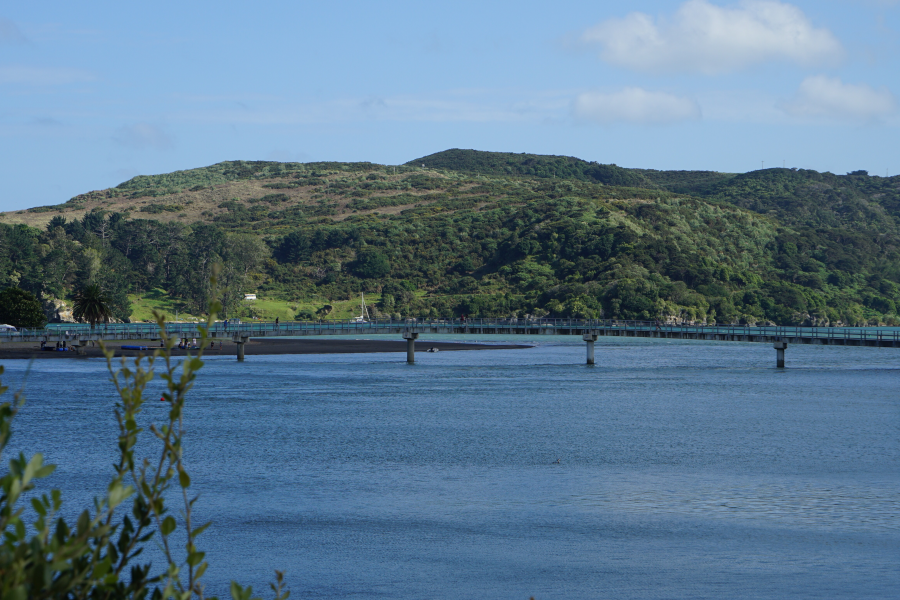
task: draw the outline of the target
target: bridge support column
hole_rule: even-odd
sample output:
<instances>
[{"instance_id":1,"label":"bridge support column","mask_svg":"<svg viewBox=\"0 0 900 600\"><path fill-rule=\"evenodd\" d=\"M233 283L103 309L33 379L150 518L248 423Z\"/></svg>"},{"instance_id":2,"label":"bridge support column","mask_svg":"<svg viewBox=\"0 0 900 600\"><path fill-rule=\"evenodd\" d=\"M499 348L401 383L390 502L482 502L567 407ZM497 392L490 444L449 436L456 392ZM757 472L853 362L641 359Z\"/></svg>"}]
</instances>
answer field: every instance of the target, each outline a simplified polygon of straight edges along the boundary
<instances>
[{"instance_id":1,"label":"bridge support column","mask_svg":"<svg viewBox=\"0 0 900 600\"><path fill-rule=\"evenodd\" d=\"M250 337L242 336L234 339L237 345L237 361L244 361L245 357L245 345L249 338Z\"/></svg>"},{"instance_id":2,"label":"bridge support column","mask_svg":"<svg viewBox=\"0 0 900 600\"><path fill-rule=\"evenodd\" d=\"M407 342L407 364L415 364L415 341L418 337L419 333L407 330L403 332L403 337Z\"/></svg>"},{"instance_id":3,"label":"bridge support column","mask_svg":"<svg viewBox=\"0 0 900 600\"><path fill-rule=\"evenodd\" d=\"M586 365L595 365L595 342L599 336L596 334L583 334L583 339L586 343L587 348L586 351Z\"/></svg>"},{"instance_id":4,"label":"bridge support column","mask_svg":"<svg viewBox=\"0 0 900 600\"><path fill-rule=\"evenodd\" d=\"M776 368L785 368L785 351L788 345L787 342L779 341L774 343L774 348L776 351Z\"/></svg>"}]
</instances>

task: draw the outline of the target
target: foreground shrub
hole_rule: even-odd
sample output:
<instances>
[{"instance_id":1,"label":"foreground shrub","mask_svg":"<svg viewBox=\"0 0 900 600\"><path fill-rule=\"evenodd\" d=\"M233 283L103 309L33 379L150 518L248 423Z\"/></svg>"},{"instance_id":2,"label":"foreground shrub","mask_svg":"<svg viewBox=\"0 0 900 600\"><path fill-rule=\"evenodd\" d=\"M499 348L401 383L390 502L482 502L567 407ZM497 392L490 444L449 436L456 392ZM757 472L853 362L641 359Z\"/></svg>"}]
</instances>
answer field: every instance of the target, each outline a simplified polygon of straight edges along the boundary
<instances>
[{"instance_id":1,"label":"foreground shrub","mask_svg":"<svg viewBox=\"0 0 900 600\"><path fill-rule=\"evenodd\" d=\"M199 525L192 521L192 509L197 498L191 496L191 480L183 461L183 418L186 396L203 364L202 350L175 364L169 352L178 341L165 335L164 317L156 315L165 346L146 359L139 356L130 366L125 358L115 367L111 350L104 349L112 381L120 397L115 410L118 427L117 443L119 455L105 494L71 524L58 515L64 502L60 489L37 494L36 482L51 475L55 467L44 464L40 453L28 458L21 454L9 460L9 469L0 479L0 599L17 600L53 598L118 599L205 598L202 578L208 565L195 541L210 523ZM158 455L140 458L134 454L139 435L145 432L138 424L147 384L153 379L156 363L163 363L160 377L167 383L163 399L171 405L166 423L149 425L149 432L157 441ZM0 457L10 441L13 420L25 401L21 393L15 393L13 401L0 404ZM164 554L166 565L155 573L150 563L139 560L147 544L156 544ZM231 594L235 600L251 600L252 590L232 581ZM276 582L271 585L276 600L288 598L281 572L276 572ZM35 520L26 525L21 499L28 493ZM214 302L206 325L201 327L201 342L207 342L209 325L221 307ZM178 530L184 546L176 547L171 538ZM171 498L177 498L177 511L171 508ZM0 386L0 395L8 389Z\"/></svg>"}]
</instances>

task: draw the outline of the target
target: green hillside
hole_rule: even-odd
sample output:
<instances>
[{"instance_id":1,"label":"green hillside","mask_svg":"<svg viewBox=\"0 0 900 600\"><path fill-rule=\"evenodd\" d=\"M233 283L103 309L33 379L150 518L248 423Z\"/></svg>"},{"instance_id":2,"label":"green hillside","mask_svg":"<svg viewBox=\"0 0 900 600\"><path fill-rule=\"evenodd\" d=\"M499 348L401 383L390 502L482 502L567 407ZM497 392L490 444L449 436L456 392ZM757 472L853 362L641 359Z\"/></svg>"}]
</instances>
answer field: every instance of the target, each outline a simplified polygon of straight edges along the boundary
<instances>
[{"instance_id":1,"label":"green hillside","mask_svg":"<svg viewBox=\"0 0 900 600\"><path fill-rule=\"evenodd\" d=\"M618 186L658 188L656 184L639 171L626 169L617 166L584 161L573 157L489 152L453 149L441 152L408 162L406 166L421 166L432 169L439 169L486 175L501 176L520 175L554 179L570 179Z\"/></svg>"},{"instance_id":2,"label":"green hillside","mask_svg":"<svg viewBox=\"0 0 900 600\"><path fill-rule=\"evenodd\" d=\"M173 312L200 314L208 299L208 277L214 264L224 264L221 279L227 316L285 317L291 310L305 318L347 316L361 291L374 296L379 314L398 316L508 315L565 316L793 324L899 324L896 307L900 301L900 179L774 168L745 174L629 169L566 157L449 150L394 167L367 163L287 163L234 161L172 174L138 177L112 189L86 194L59 205L6 214L0 227L0 286L17 286L49 299L64 299L89 282L99 283L113 296L119 318L146 317L145 297ZM255 305L242 300L248 290L264 299Z\"/></svg>"}]
</instances>

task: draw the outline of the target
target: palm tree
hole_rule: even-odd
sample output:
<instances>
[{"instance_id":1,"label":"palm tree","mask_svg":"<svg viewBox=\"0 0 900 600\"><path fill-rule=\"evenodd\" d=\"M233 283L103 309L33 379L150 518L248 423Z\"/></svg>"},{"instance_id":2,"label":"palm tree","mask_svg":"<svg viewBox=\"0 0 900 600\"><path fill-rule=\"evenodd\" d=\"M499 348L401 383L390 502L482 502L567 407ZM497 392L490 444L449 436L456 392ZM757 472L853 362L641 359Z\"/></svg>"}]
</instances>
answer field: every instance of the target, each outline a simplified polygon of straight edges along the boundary
<instances>
[{"instance_id":1,"label":"palm tree","mask_svg":"<svg viewBox=\"0 0 900 600\"><path fill-rule=\"evenodd\" d=\"M101 322L108 323L112 315L109 305L109 299L99 285L93 284L86 286L77 292L74 297L74 303L73 316L80 321L87 320L91 325L92 330L96 323Z\"/></svg>"}]
</instances>

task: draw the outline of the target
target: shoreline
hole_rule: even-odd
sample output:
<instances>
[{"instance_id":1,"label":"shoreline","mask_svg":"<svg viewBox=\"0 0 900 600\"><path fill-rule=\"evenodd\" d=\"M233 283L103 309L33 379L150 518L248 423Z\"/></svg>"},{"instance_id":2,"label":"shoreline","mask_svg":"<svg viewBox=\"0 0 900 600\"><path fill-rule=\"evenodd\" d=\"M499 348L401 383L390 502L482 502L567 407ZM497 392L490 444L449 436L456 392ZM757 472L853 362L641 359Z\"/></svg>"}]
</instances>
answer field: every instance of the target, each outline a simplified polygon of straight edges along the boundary
<instances>
[{"instance_id":1,"label":"shoreline","mask_svg":"<svg viewBox=\"0 0 900 600\"><path fill-rule=\"evenodd\" d=\"M406 353L406 341L402 340L294 339L251 339L245 345L245 355L329 354L376 353ZM82 347L78 353L70 351L40 350L40 345L32 342L10 342L0 344L0 361L7 359L63 359L100 358L104 356L99 347ZM535 346L520 344L493 344L418 340L416 352L426 352L431 348L441 351L467 351L513 349L527 349ZM115 357L147 355L159 348L158 343L147 340L107 341L107 348L115 349ZM213 346L204 351L204 357L223 356L237 356L237 345L229 339L214 340ZM174 348L171 353L172 357L186 356L191 351ZM147 350L122 349L122 346L146 346Z\"/></svg>"}]
</instances>

